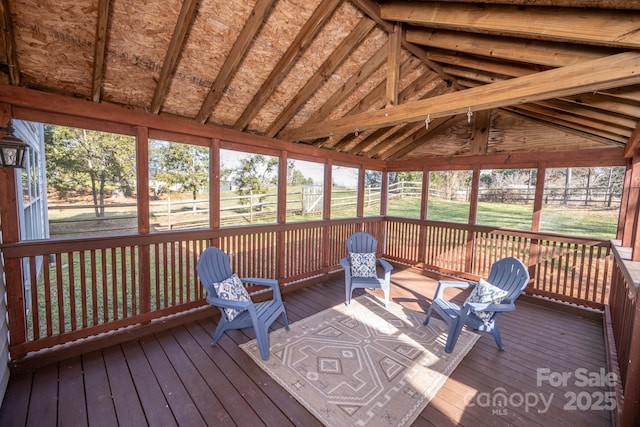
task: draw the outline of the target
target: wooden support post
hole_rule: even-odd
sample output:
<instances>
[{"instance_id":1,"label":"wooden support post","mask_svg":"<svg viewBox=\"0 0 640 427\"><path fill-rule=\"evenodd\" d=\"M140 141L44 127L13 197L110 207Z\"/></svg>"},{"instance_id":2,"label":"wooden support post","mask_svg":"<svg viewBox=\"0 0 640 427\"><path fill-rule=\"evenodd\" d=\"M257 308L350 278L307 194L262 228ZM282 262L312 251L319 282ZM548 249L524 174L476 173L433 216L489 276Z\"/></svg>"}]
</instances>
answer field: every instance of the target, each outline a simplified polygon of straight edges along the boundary
<instances>
[{"instance_id":1,"label":"wooden support post","mask_svg":"<svg viewBox=\"0 0 640 427\"><path fill-rule=\"evenodd\" d=\"M358 180L357 203L356 216L360 218L364 216L364 208L365 194L364 196L365 188L365 175L366 171L363 165L360 165L359 169Z\"/></svg>"},{"instance_id":2,"label":"wooden support post","mask_svg":"<svg viewBox=\"0 0 640 427\"><path fill-rule=\"evenodd\" d=\"M477 220L477 209L478 201L480 169L479 165L475 165L473 168L472 183L468 225L475 225ZM475 243L475 230L476 229L470 226L467 238L465 256L465 272L473 273L473 264Z\"/></svg>"},{"instance_id":3,"label":"wooden support post","mask_svg":"<svg viewBox=\"0 0 640 427\"><path fill-rule=\"evenodd\" d=\"M149 144L149 130L145 127L138 127L136 130L136 138L137 190L138 228L138 232L142 234L149 234L150 230L149 189L149 176L148 163L149 152L148 148ZM140 292L140 313L146 313L151 311L151 280L149 274L140 274L139 280ZM138 248L139 264L140 272L151 272L150 245L142 245Z\"/></svg>"},{"instance_id":4,"label":"wooden support post","mask_svg":"<svg viewBox=\"0 0 640 427\"><path fill-rule=\"evenodd\" d=\"M325 163L324 176L324 188L323 211L323 220L327 222L330 218L331 208L332 176L332 168L333 164L331 159L328 159L327 163ZM331 243L329 240L331 235L331 231L330 226L323 226L322 249L322 265L324 270L327 271L329 266L329 259Z\"/></svg>"},{"instance_id":5,"label":"wooden support post","mask_svg":"<svg viewBox=\"0 0 640 427\"><path fill-rule=\"evenodd\" d=\"M278 224L286 224L287 206L287 190L288 156L288 152L283 150L280 154L278 169L278 184L277 207L277 220ZM276 265L275 278L280 281L284 278L285 266L285 256L276 256ZM277 232L276 239L276 254L284 254L285 248L285 244L286 232L282 230Z\"/></svg>"},{"instance_id":6,"label":"wooden support post","mask_svg":"<svg viewBox=\"0 0 640 427\"><path fill-rule=\"evenodd\" d=\"M209 160L209 165L210 171L209 176L210 190L209 213L210 227L214 229L220 228L220 201L221 197L220 190L220 139L214 138L211 142L211 146Z\"/></svg>"},{"instance_id":7,"label":"wooden support post","mask_svg":"<svg viewBox=\"0 0 640 427\"><path fill-rule=\"evenodd\" d=\"M24 293L24 278L20 259L5 259L5 271L9 330L11 347L21 344L26 343L26 323ZM0 168L0 217L0 223L2 231L2 244L16 243L20 241L20 230L18 206L17 183L20 169L10 168ZM11 106L7 104L0 104L0 123L5 128L12 119ZM11 352L12 359L23 355Z\"/></svg>"},{"instance_id":8,"label":"wooden support post","mask_svg":"<svg viewBox=\"0 0 640 427\"><path fill-rule=\"evenodd\" d=\"M430 169L428 167L424 167L423 169L421 202L420 213L420 219L423 221L427 220L427 216L428 212L427 207L429 188ZM418 261L426 264L427 242L426 236L427 226L421 223L419 233Z\"/></svg>"},{"instance_id":9,"label":"wooden support post","mask_svg":"<svg viewBox=\"0 0 640 427\"><path fill-rule=\"evenodd\" d=\"M546 165L540 164L537 169L535 194L534 199L532 223L532 231L540 231L540 228L544 198L544 191L546 175ZM531 279L535 276L539 247L539 241L536 239L531 239L529 258L527 265Z\"/></svg>"}]
</instances>

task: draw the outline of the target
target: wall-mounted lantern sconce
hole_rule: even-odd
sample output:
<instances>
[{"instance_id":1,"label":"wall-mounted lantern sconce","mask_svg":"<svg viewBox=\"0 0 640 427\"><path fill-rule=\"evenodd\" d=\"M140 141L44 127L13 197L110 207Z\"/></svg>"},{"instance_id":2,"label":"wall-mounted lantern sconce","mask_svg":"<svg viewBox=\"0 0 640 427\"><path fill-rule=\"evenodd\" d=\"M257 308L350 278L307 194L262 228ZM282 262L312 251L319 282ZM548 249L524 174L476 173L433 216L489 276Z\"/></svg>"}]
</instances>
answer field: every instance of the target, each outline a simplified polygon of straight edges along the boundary
<instances>
[{"instance_id":1,"label":"wall-mounted lantern sconce","mask_svg":"<svg viewBox=\"0 0 640 427\"><path fill-rule=\"evenodd\" d=\"M25 163L26 153L28 145L18 138L14 136L11 124L10 122L6 128L0 128L0 131L5 131L4 135L0 137L0 167L6 167L23 168Z\"/></svg>"}]
</instances>

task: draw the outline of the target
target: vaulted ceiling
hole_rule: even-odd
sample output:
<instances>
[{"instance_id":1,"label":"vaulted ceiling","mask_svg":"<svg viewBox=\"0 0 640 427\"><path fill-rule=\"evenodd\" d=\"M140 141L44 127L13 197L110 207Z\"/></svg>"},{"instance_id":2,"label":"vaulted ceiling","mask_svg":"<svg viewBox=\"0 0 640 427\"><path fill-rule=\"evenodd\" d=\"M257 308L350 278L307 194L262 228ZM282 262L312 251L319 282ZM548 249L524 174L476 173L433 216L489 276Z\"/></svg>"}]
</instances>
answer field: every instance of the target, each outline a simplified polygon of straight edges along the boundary
<instances>
[{"instance_id":1,"label":"vaulted ceiling","mask_svg":"<svg viewBox=\"0 0 640 427\"><path fill-rule=\"evenodd\" d=\"M621 147L635 148L640 139L640 0L501 0L477 1L267 0L3 0L0 54L0 82L170 116L377 159L395 160L494 153Z\"/></svg>"}]
</instances>

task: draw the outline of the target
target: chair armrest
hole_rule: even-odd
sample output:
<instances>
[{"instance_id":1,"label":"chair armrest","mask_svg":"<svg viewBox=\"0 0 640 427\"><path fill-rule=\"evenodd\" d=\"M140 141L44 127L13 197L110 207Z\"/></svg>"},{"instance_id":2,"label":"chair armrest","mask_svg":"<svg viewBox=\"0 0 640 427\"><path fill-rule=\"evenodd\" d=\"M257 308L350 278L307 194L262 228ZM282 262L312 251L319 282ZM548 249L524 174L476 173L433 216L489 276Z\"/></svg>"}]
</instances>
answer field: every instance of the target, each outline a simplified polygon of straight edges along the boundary
<instances>
[{"instance_id":1,"label":"chair armrest","mask_svg":"<svg viewBox=\"0 0 640 427\"><path fill-rule=\"evenodd\" d=\"M253 302L243 301L235 301L207 296L206 301L210 304L227 308L242 309L246 309L253 305Z\"/></svg>"},{"instance_id":2,"label":"chair armrest","mask_svg":"<svg viewBox=\"0 0 640 427\"><path fill-rule=\"evenodd\" d=\"M391 264L385 260L383 259L377 258L377 262L382 266L385 272L386 273L387 273L393 270L393 268Z\"/></svg>"},{"instance_id":3,"label":"chair armrest","mask_svg":"<svg viewBox=\"0 0 640 427\"><path fill-rule=\"evenodd\" d=\"M440 280L435 294L433 299L442 298L443 294L445 288L455 287L456 288L474 288L477 284L472 282L456 281L450 281Z\"/></svg>"},{"instance_id":4,"label":"chair armrest","mask_svg":"<svg viewBox=\"0 0 640 427\"><path fill-rule=\"evenodd\" d=\"M348 283L351 279L351 268L348 257L347 257L340 259L340 263L344 270L345 274L345 279Z\"/></svg>"},{"instance_id":5,"label":"chair armrest","mask_svg":"<svg viewBox=\"0 0 640 427\"><path fill-rule=\"evenodd\" d=\"M244 277L239 279L244 283L247 283L265 286L276 287L278 286L278 281L275 279L257 278L248 277Z\"/></svg>"},{"instance_id":6,"label":"chair armrest","mask_svg":"<svg viewBox=\"0 0 640 427\"><path fill-rule=\"evenodd\" d=\"M243 283L247 283L264 286L271 287L274 295L274 299L278 300L282 300L280 292L279 283L276 279L259 278L247 277L239 278Z\"/></svg>"},{"instance_id":7,"label":"chair armrest","mask_svg":"<svg viewBox=\"0 0 640 427\"><path fill-rule=\"evenodd\" d=\"M512 303L502 304L478 303L467 303L466 305L472 309L476 311L489 311L493 312L514 311L516 306Z\"/></svg>"}]
</instances>

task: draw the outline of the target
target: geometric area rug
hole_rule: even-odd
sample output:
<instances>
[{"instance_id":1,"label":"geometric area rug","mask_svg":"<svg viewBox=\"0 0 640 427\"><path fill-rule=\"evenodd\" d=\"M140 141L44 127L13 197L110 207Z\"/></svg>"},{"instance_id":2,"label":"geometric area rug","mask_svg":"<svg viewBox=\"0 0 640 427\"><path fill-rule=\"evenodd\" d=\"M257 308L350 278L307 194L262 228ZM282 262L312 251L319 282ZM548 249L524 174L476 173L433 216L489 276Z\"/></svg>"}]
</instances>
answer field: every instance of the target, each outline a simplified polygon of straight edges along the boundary
<instances>
[{"instance_id":1,"label":"geometric area rug","mask_svg":"<svg viewBox=\"0 0 640 427\"><path fill-rule=\"evenodd\" d=\"M270 332L270 360L261 360L256 340L242 344L241 348L265 371L326 426L409 426L419 415L463 358L479 338L478 334L463 329L453 352L448 354L444 351L447 327L442 320L432 317L428 326L422 324L426 313L409 310L391 301L388 309L374 296L366 294L352 300L350 307L343 303L290 325L290 332L283 328Z\"/></svg>"}]
</instances>

